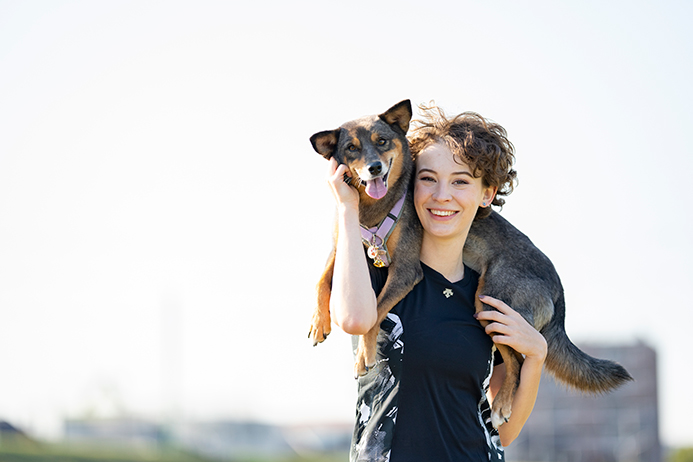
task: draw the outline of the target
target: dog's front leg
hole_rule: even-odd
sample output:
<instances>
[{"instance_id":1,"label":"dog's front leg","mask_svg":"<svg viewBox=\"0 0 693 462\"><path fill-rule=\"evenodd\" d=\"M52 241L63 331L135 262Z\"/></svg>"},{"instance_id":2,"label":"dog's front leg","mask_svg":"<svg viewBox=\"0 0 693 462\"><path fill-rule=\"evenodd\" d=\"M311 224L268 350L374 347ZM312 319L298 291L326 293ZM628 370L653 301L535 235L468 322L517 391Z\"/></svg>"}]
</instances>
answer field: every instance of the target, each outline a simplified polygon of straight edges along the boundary
<instances>
[{"instance_id":1,"label":"dog's front leg","mask_svg":"<svg viewBox=\"0 0 693 462\"><path fill-rule=\"evenodd\" d=\"M312 338L314 346L324 341L331 332L330 300L332 280L334 271L335 253L334 247L327 261L326 267L317 285L317 305L314 311L308 337Z\"/></svg>"}]
</instances>

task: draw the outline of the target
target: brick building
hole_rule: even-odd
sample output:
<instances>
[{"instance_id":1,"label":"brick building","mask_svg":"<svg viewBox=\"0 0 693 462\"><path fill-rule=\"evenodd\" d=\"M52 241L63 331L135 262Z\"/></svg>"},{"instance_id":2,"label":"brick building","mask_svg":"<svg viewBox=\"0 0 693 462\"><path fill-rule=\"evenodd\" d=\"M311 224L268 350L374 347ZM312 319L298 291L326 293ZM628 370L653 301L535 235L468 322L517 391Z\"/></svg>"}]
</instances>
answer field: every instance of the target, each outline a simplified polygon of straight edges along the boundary
<instances>
[{"instance_id":1,"label":"brick building","mask_svg":"<svg viewBox=\"0 0 693 462\"><path fill-rule=\"evenodd\" d=\"M520 461L573 462L662 462L662 451L659 439L657 393L657 364L655 351L641 342L627 346L608 346L580 345L581 349L592 356L614 360L624 366L636 380L607 395L595 397L568 390L548 376L543 377L534 411L517 440L506 451L506 461L511 462Z\"/></svg>"}]
</instances>

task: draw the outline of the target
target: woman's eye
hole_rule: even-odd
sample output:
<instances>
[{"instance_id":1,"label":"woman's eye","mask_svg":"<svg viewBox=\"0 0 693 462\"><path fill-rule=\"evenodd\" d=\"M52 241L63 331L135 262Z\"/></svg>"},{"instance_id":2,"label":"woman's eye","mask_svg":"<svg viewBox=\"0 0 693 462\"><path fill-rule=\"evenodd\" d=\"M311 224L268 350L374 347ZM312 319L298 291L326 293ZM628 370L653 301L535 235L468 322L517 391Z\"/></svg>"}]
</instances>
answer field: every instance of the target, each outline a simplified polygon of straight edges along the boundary
<instances>
[{"instance_id":1,"label":"woman's eye","mask_svg":"<svg viewBox=\"0 0 693 462\"><path fill-rule=\"evenodd\" d=\"M465 185L469 184L467 180L455 180L453 183L453 184L458 185Z\"/></svg>"},{"instance_id":2,"label":"woman's eye","mask_svg":"<svg viewBox=\"0 0 693 462\"><path fill-rule=\"evenodd\" d=\"M435 181L434 178L427 176L423 176L425 177L420 177L419 180L420 181L432 182Z\"/></svg>"}]
</instances>

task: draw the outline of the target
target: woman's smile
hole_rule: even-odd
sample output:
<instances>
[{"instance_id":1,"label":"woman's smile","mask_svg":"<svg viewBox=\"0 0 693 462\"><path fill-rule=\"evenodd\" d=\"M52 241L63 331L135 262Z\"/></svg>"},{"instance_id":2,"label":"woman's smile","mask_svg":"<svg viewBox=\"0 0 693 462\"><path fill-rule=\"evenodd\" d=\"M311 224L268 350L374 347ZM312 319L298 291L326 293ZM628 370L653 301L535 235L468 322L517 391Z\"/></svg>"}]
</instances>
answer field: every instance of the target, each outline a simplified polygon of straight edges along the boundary
<instances>
[{"instance_id":1,"label":"woman's smile","mask_svg":"<svg viewBox=\"0 0 693 462\"><path fill-rule=\"evenodd\" d=\"M431 214L437 217L442 217L446 218L456 214L457 213L459 212L455 211L445 210L433 209L428 209Z\"/></svg>"}]
</instances>

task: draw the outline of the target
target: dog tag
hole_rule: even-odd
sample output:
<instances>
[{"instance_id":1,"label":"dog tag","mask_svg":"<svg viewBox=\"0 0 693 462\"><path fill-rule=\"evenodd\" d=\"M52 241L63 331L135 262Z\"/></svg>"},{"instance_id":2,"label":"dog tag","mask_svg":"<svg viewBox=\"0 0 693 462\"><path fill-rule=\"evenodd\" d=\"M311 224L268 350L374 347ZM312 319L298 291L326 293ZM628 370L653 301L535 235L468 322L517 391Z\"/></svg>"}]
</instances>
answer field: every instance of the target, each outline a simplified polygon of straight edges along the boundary
<instances>
[{"instance_id":1,"label":"dog tag","mask_svg":"<svg viewBox=\"0 0 693 462\"><path fill-rule=\"evenodd\" d=\"M379 268L386 266L384 262L381 260L380 256L379 256L375 258L374 262L374 266L378 267Z\"/></svg>"},{"instance_id":2,"label":"dog tag","mask_svg":"<svg viewBox=\"0 0 693 462\"><path fill-rule=\"evenodd\" d=\"M379 250L377 246L373 245L372 245L368 247L367 253L368 257L374 260L378 258L379 254Z\"/></svg>"}]
</instances>

